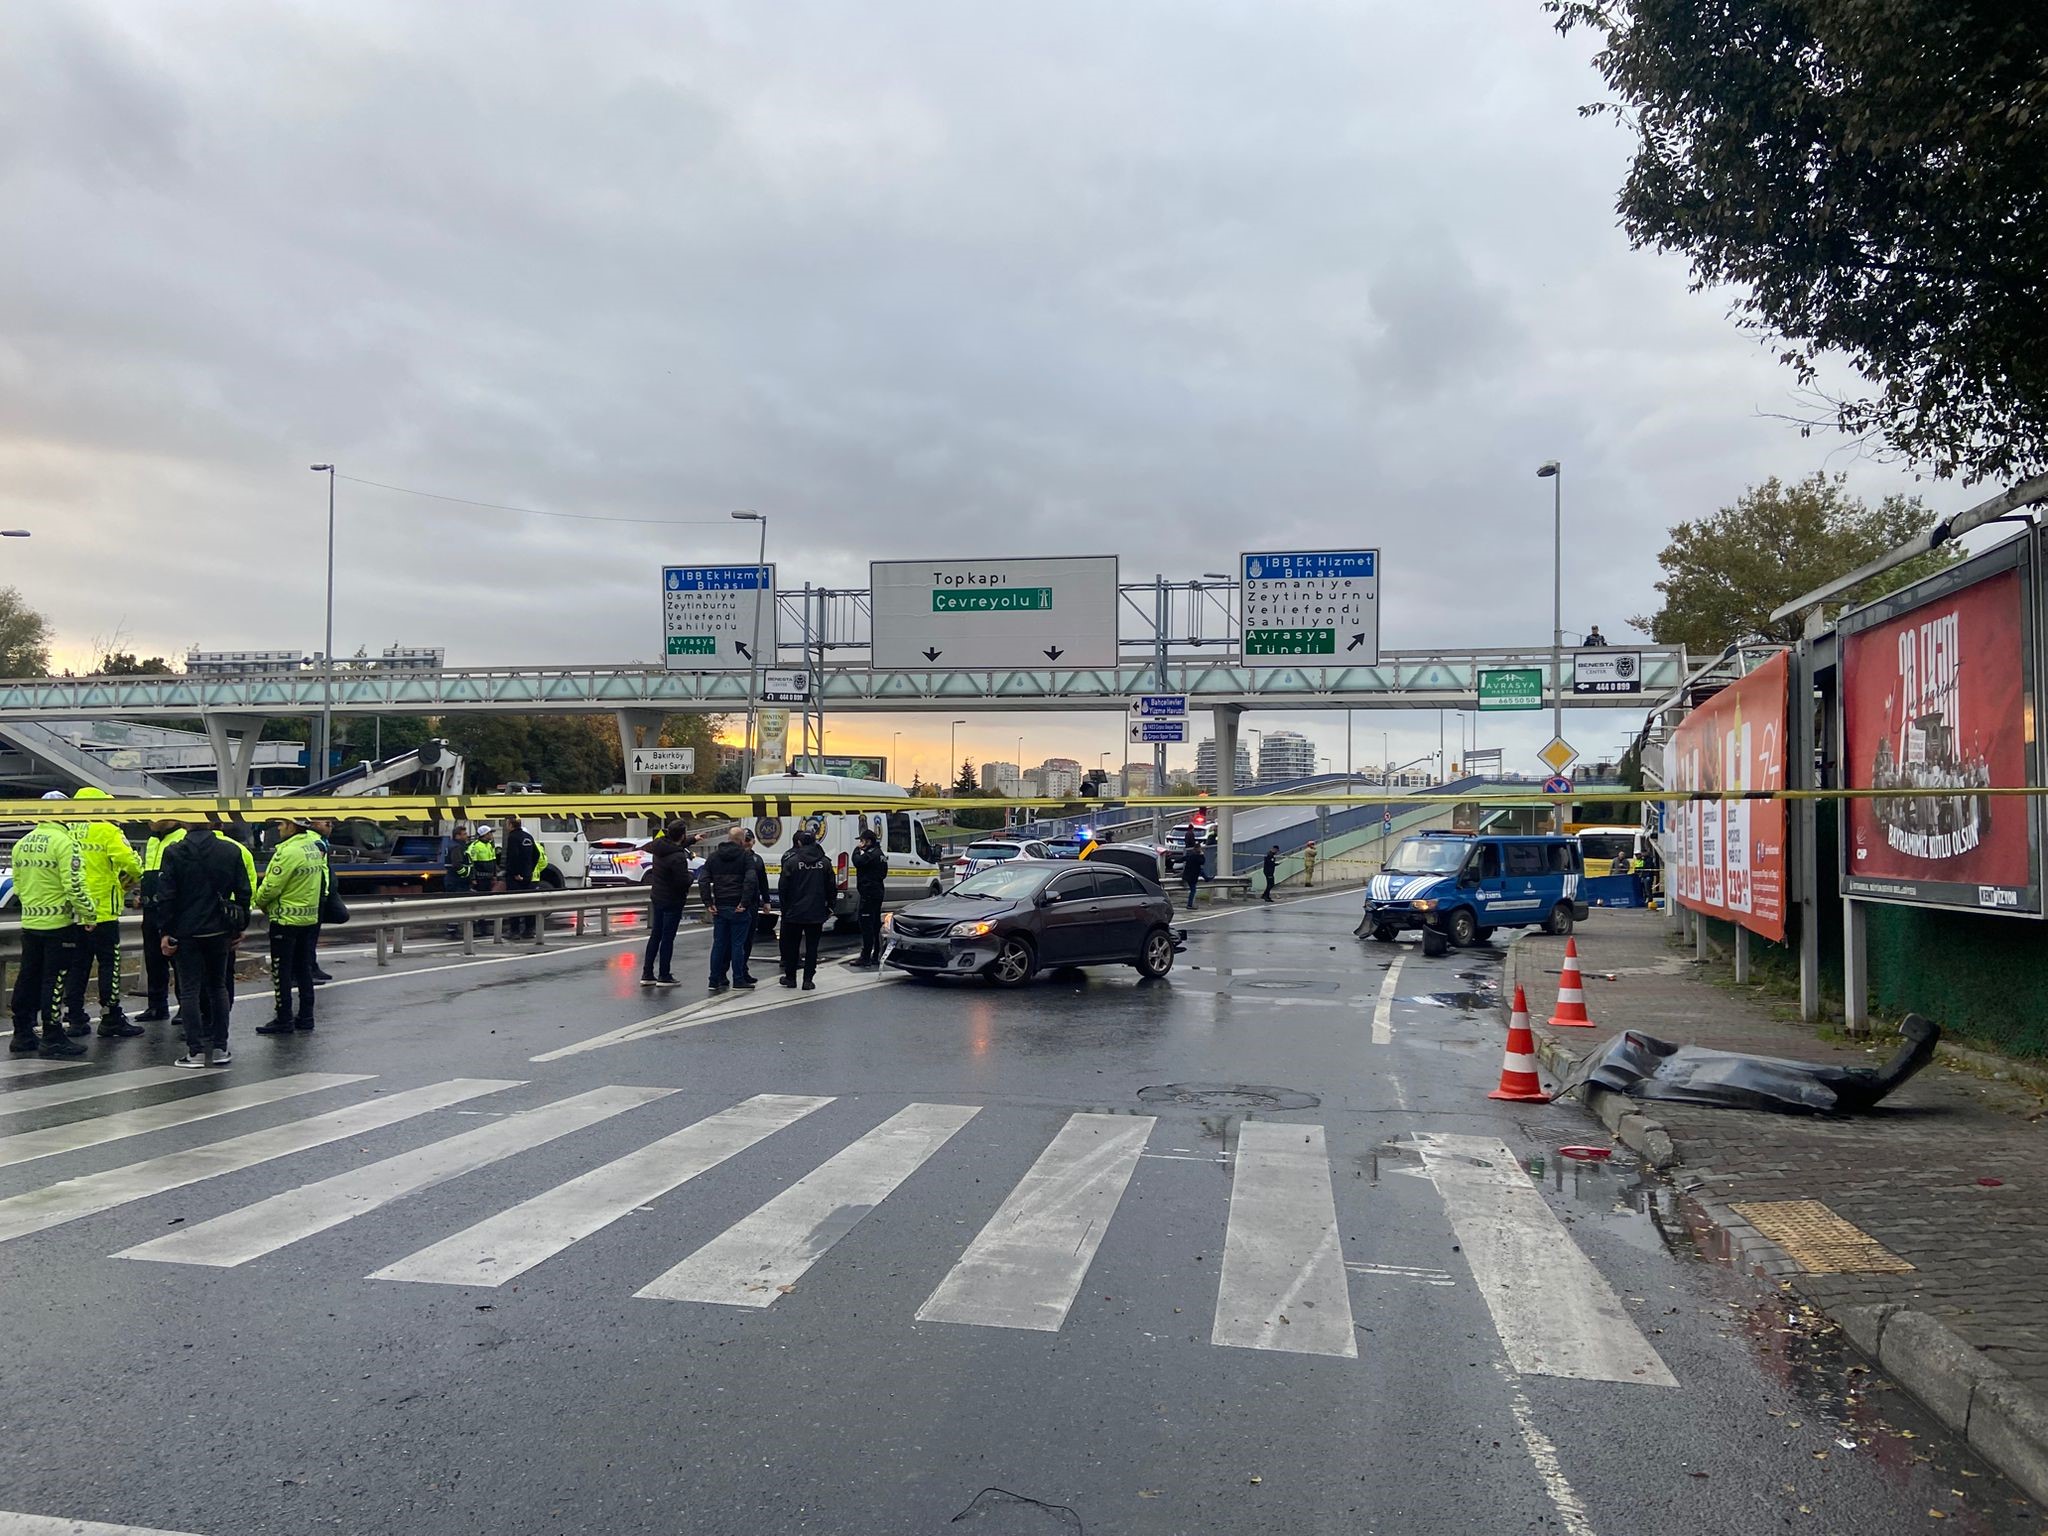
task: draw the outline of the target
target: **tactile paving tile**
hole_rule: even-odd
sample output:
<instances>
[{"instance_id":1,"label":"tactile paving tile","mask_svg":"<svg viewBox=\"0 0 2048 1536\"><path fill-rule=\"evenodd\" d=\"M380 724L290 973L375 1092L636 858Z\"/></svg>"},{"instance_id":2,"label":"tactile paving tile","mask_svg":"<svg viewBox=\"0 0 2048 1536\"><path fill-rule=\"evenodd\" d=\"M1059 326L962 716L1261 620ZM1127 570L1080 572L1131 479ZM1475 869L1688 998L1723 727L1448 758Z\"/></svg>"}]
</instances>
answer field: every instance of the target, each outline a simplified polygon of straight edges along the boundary
<instances>
[{"instance_id":1,"label":"tactile paving tile","mask_svg":"<svg viewBox=\"0 0 2048 1536\"><path fill-rule=\"evenodd\" d=\"M1911 1273L1915 1266L1886 1249L1879 1242L1817 1200L1733 1203L1730 1209L1782 1249L1809 1274Z\"/></svg>"}]
</instances>

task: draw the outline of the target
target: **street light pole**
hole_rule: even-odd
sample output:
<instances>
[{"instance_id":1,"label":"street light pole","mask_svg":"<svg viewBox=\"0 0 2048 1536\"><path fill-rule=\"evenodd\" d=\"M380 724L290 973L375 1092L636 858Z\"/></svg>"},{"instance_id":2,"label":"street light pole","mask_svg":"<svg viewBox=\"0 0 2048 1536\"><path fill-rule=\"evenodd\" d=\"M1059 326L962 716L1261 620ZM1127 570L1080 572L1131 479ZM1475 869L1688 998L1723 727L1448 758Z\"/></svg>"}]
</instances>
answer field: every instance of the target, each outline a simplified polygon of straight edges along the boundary
<instances>
[{"instance_id":1,"label":"street light pole","mask_svg":"<svg viewBox=\"0 0 2048 1536\"><path fill-rule=\"evenodd\" d=\"M323 700L317 773L309 764L308 784L327 777L331 761L333 646L333 616L335 560L335 465L331 464L309 466L313 472L325 472L329 477L327 532Z\"/></svg>"},{"instance_id":2,"label":"street light pole","mask_svg":"<svg viewBox=\"0 0 2048 1536\"><path fill-rule=\"evenodd\" d=\"M897 781L895 776L900 775L902 765L900 759L900 742L901 730L892 732L892 746L888 768L892 783Z\"/></svg>"},{"instance_id":3,"label":"street light pole","mask_svg":"<svg viewBox=\"0 0 2048 1536\"><path fill-rule=\"evenodd\" d=\"M1562 739L1561 711L1562 707L1561 544L1561 462L1552 459L1540 466L1536 472L1538 477L1553 480L1554 540L1552 681L1553 689L1553 733L1555 739Z\"/></svg>"},{"instance_id":4,"label":"street light pole","mask_svg":"<svg viewBox=\"0 0 2048 1536\"><path fill-rule=\"evenodd\" d=\"M950 787L957 782L959 767L957 755L957 726L968 722L964 720L953 720L949 728L949 759L947 772L949 776L944 787Z\"/></svg>"},{"instance_id":5,"label":"street light pole","mask_svg":"<svg viewBox=\"0 0 2048 1536\"><path fill-rule=\"evenodd\" d=\"M744 782L754 776L756 765L758 698L761 655L761 613L764 597L771 605L774 597L768 592L765 554L768 520L765 515L753 510L735 510L728 515L735 520L757 522L760 526L759 550L757 556L754 623L750 661Z\"/></svg>"}]
</instances>

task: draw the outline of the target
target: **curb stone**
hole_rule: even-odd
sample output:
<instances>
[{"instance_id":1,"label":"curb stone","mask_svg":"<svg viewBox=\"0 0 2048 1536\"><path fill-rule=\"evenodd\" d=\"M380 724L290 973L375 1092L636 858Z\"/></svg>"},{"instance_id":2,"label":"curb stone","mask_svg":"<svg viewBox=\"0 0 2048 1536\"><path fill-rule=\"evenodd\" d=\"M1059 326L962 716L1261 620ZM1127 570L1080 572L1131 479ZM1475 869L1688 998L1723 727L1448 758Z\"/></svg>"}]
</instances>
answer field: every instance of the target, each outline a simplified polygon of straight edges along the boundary
<instances>
[{"instance_id":1,"label":"curb stone","mask_svg":"<svg viewBox=\"0 0 2048 1536\"><path fill-rule=\"evenodd\" d=\"M1857 1350L1882 1369L1982 1457L2039 1502L2048 1503L2048 1401L1977 1350L1933 1314L1900 1304L1833 1305L1805 1296ZM1667 1174L1679 1166L1677 1151L1665 1127L1623 1096L1589 1085L1584 1094L1586 1111L1654 1169ZM1804 1296L1805 1271L1777 1246L1717 1202L1692 1199L1687 1202L1718 1230L1728 1245L1728 1257L1737 1268L1786 1284ZM1538 1058L1555 1079L1567 1077L1581 1058L1554 1038L1537 1037ZM1517 977L1520 939L1509 947L1502 1007L1509 1007ZM1680 1191L1697 1190L1704 1180L1687 1175Z\"/></svg>"}]
</instances>

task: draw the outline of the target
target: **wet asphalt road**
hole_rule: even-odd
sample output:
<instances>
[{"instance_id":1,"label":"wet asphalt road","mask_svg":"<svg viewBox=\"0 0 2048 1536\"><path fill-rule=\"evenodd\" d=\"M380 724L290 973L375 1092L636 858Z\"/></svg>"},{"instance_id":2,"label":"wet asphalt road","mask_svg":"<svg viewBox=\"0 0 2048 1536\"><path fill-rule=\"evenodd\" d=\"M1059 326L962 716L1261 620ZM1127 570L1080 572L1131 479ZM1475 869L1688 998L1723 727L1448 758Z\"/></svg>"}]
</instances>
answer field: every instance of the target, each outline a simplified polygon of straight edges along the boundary
<instances>
[{"instance_id":1,"label":"wet asphalt road","mask_svg":"<svg viewBox=\"0 0 2048 1536\"><path fill-rule=\"evenodd\" d=\"M264 998L242 1003L231 1070L9 1112L9 1096L171 1060L170 1039L96 1045L89 1069L0 1079L0 1139L71 1125L89 1145L0 1142L0 1510L216 1536L247 1532L1566 1532L1911 1531L2037 1531L2041 1515L1772 1290L1698 1258L1665 1191L1625 1169L1559 1164L1559 1145L1606 1140L1577 1108L1489 1102L1500 1068L1499 947L1437 959L1353 939L1354 893L1202 914L1173 976L1155 985L1113 970L1041 978L1021 993L828 972L825 994L642 993L636 955L618 945L519 957L418 953L390 973L338 956L318 1033L275 1043L252 1034ZM351 1194L359 1214L229 1268L115 1257L120 1251L568 1096L620 1084L674 1090L386 1203L381 1172ZM819 1220L745 1306L634 1294L747 1219L917 1103L965 1118L866 1211L826 1177ZM10 1238L8 1222L161 1159L458 1077L515 1084ZM680 1186L651 1194L592 1171L764 1093L807 1107ZM963 1259L1046 1159L1079 1135L1136 1150L1120 1198L1102 1199L1099 1162L1034 1207L1074 1216L963 1275ZM612 1218L496 1284L369 1278L403 1262L501 1266L551 1207L512 1230L503 1213L583 1177L578 1213L625 1191ZM375 1077L148 1130L119 1117L301 1072ZM1497 1215L1543 1191L1502 1317L1481 1292ZM1304 1261L1245 1342L1246 1255ZM1319 1201L1334 1213L1343 1270L1332 1295L1333 1257L1289 1248ZM973 1308L1019 1290L1037 1295L1038 1327L999 1326ZM1046 1271L1093 1250L1065 1313L1048 1321ZM1607 1289L1625 1324L1583 1327L1587 1297ZM704 936L685 930L677 973L700 978ZM919 1321L946 1288L967 1315ZM1594 1365L1557 1375L1529 1351ZM688 1151L652 1154L657 1183Z\"/></svg>"}]
</instances>

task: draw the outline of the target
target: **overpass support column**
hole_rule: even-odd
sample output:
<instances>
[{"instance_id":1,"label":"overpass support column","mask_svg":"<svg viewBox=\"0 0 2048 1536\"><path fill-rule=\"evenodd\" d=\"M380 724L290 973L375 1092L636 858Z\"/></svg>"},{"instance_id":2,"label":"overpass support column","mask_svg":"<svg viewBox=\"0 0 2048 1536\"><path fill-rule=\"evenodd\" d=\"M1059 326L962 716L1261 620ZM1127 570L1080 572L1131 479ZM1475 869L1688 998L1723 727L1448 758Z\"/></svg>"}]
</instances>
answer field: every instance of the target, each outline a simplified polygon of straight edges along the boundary
<instances>
[{"instance_id":1,"label":"overpass support column","mask_svg":"<svg viewBox=\"0 0 2048 1536\"><path fill-rule=\"evenodd\" d=\"M203 717L216 768L216 794L221 797L240 798L247 796L255 751L268 717L258 715L209 714ZM309 765L313 762L309 745Z\"/></svg>"},{"instance_id":2,"label":"overpass support column","mask_svg":"<svg viewBox=\"0 0 2048 1536\"><path fill-rule=\"evenodd\" d=\"M664 711L648 709L621 709L616 716L621 750L622 772L629 797L644 797L652 794L654 774L636 771L632 767L634 749L657 745L664 715ZM642 825L645 818L629 817L632 836L650 835L658 829Z\"/></svg>"},{"instance_id":3,"label":"overpass support column","mask_svg":"<svg viewBox=\"0 0 2048 1536\"><path fill-rule=\"evenodd\" d=\"M1217 793L1221 798L1237 793L1236 774L1236 754L1239 735L1239 718L1243 711L1241 706L1218 705L1213 708L1214 730L1217 752ZM1211 875L1234 874L1234 811L1226 805L1218 808L1215 860Z\"/></svg>"}]
</instances>

